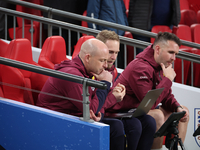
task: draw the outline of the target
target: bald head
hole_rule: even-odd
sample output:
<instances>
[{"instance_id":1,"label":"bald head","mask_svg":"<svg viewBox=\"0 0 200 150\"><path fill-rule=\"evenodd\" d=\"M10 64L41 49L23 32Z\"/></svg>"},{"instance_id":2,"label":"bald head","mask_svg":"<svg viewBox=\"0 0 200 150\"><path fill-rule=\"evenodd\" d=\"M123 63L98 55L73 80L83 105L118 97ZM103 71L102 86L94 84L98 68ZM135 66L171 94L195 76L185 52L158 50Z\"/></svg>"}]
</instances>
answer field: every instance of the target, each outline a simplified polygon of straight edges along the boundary
<instances>
[{"instance_id":1,"label":"bald head","mask_svg":"<svg viewBox=\"0 0 200 150\"><path fill-rule=\"evenodd\" d=\"M107 61L109 53L108 47L101 41L97 39L93 38L86 41L82 44L81 49L79 55L79 56L83 63L87 71L88 72L92 72L98 74L104 69L107 68Z\"/></svg>"},{"instance_id":2,"label":"bald head","mask_svg":"<svg viewBox=\"0 0 200 150\"><path fill-rule=\"evenodd\" d=\"M92 56L98 55L101 51L108 51L107 46L102 42L101 41L94 38L90 39L89 39L82 44L81 49L79 55L80 58L83 58L86 54L90 54Z\"/></svg>"}]
</instances>

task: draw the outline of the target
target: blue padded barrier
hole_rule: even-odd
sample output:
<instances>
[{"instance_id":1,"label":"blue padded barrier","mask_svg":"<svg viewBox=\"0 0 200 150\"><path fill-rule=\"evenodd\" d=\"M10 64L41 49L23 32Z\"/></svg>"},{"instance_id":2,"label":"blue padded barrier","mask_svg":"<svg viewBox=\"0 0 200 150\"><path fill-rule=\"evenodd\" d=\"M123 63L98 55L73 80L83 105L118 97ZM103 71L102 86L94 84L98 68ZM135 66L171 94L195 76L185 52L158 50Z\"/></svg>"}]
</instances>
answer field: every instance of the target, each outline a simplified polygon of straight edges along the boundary
<instances>
[{"instance_id":1,"label":"blue padded barrier","mask_svg":"<svg viewBox=\"0 0 200 150\"><path fill-rule=\"evenodd\" d=\"M109 150L109 126L98 122L90 123L82 121L77 117L53 111L23 103L7 99L1 98L0 103L0 146L7 150Z\"/></svg>"}]
</instances>

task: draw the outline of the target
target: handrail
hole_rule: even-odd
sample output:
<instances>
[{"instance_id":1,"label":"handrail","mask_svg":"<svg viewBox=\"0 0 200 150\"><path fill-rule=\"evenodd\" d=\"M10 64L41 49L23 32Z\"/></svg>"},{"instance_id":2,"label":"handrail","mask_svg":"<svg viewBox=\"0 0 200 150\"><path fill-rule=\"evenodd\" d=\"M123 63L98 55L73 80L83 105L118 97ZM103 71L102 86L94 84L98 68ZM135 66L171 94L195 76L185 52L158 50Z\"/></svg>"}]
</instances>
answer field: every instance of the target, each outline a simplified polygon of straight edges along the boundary
<instances>
[{"instance_id":1,"label":"handrail","mask_svg":"<svg viewBox=\"0 0 200 150\"><path fill-rule=\"evenodd\" d=\"M30 64L15 60L7 58L1 57L0 58L0 64L2 64L14 67L21 69L22 69L45 75L55 77L61 79L67 80L78 83L83 84L85 81L85 79L87 79L86 82L86 85L102 89L106 89L107 87L107 85L103 82L98 81L90 79L75 75L70 74L63 72L51 69L50 69L43 67Z\"/></svg>"},{"instance_id":2,"label":"handrail","mask_svg":"<svg viewBox=\"0 0 200 150\"><path fill-rule=\"evenodd\" d=\"M77 31L96 36L100 31L95 29L87 28L80 26L68 23L61 21L60 21L53 19L43 17L34 15L21 12L5 8L1 7L0 8L0 12L6 13L10 15L17 16L27 19L29 19L41 22L45 24L50 24L55 26L59 26L65 29L69 29L73 31ZM125 37L121 36L120 35L120 39L122 43L125 43L129 45L135 45L139 47L143 48L147 47L150 43L138 40Z\"/></svg>"},{"instance_id":3,"label":"handrail","mask_svg":"<svg viewBox=\"0 0 200 150\"><path fill-rule=\"evenodd\" d=\"M82 32L93 35L95 36L99 32L101 31L97 30L96 30L72 24L61 21L60 21L53 19L33 15L8 9L1 7L0 8L0 12L3 12L12 15L22 17L26 19L30 19L38 21L44 23L62 27L62 28ZM120 38L120 42L130 45L142 48L145 48L150 45L150 43L134 39L128 38L123 36L119 36ZM200 63L200 56L195 54L188 53L183 51L179 51L177 58L183 58L183 59L195 62ZM195 44L199 46L200 46L200 44L193 43ZM190 43L192 43L191 41Z\"/></svg>"},{"instance_id":4,"label":"handrail","mask_svg":"<svg viewBox=\"0 0 200 150\"><path fill-rule=\"evenodd\" d=\"M186 60L193 62L198 63L200 64L200 55L195 54L183 51L179 51L179 53L175 56L178 58Z\"/></svg>"},{"instance_id":5,"label":"handrail","mask_svg":"<svg viewBox=\"0 0 200 150\"><path fill-rule=\"evenodd\" d=\"M31 8L38 9L45 12L51 12L51 14L54 14L62 16L73 19L78 19L76 20L84 21L97 24L100 25L115 28L121 30L130 32L136 34L144 36L151 37L155 38L157 34L152 32L139 29L114 23L111 22L98 19L92 18L85 16L80 15L73 13L69 13L71 12L63 11L58 9L50 8L52 7L43 6L35 4L28 2L16 0L5 0L3 1L9 2L14 4L19 5L25 6ZM195 43L183 40L181 40L182 45L183 45L195 48L200 49L200 44ZM93 33L92 34L93 36Z\"/></svg>"},{"instance_id":6,"label":"handrail","mask_svg":"<svg viewBox=\"0 0 200 150\"><path fill-rule=\"evenodd\" d=\"M78 83L83 84L83 102L82 100L83 106L83 117L81 118L80 119L87 122L92 122L94 121L90 119L90 113L89 106L90 102L89 99L88 86L90 86L102 89L106 89L107 87L106 83L79 76L70 74L63 72L46 68L22 62L15 60L10 59L8 58L0 57L0 64L2 64L26 70L41 74L50 76L55 77L60 79L69 80L69 81ZM88 93L85 93L86 92Z\"/></svg>"}]
</instances>

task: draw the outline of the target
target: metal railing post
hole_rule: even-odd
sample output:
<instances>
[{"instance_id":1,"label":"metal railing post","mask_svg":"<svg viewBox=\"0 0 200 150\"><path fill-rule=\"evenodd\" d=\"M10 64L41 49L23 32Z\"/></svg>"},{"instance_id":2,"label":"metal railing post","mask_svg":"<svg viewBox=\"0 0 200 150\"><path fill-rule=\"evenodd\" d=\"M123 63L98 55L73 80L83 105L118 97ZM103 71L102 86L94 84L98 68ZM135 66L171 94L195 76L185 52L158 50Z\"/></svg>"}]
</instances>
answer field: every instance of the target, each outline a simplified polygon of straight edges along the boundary
<instances>
[{"instance_id":1,"label":"metal railing post","mask_svg":"<svg viewBox=\"0 0 200 150\"><path fill-rule=\"evenodd\" d=\"M86 83L87 83L87 79L88 80L86 77L83 81L83 95L82 93L83 99L83 118L81 117L80 119L87 122L95 122L91 119L90 118L90 114L89 103L90 105L89 97L90 93L89 95L88 88L89 88Z\"/></svg>"},{"instance_id":2,"label":"metal railing post","mask_svg":"<svg viewBox=\"0 0 200 150\"><path fill-rule=\"evenodd\" d=\"M48 37L52 36L52 25L50 24L48 24ZM48 18L51 18L52 20L52 8L49 8L48 11Z\"/></svg>"}]
</instances>

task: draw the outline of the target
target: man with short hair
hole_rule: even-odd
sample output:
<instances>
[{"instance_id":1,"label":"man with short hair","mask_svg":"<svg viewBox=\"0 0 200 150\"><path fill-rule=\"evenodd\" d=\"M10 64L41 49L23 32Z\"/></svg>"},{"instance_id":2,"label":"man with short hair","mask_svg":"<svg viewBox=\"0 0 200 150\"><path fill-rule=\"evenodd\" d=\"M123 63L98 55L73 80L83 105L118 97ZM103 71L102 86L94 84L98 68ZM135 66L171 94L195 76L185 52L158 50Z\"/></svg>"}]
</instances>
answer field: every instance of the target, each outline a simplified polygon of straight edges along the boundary
<instances>
[{"instance_id":1,"label":"man with short hair","mask_svg":"<svg viewBox=\"0 0 200 150\"><path fill-rule=\"evenodd\" d=\"M89 87L89 97L90 105L89 103L90 113L90 117L96 121L100 121L101 117L101 113L97 110L101 102L104 102L107 95L109 91L112 80L112 76L109 72L104 69L107 68L108 50L107 46L102 42L96 39L90 39L82 44L80 52L78 56L71 60L65 60L59 64L55 64L55 70L61 71L67 73L83 77L90 78L95 76L97 80L107 83L107 88L102 93L103 96L99 99L96 94L96 89ZM65 99L51 96L43 93L40 93L38 98L37 105L38 106L57 111L77 116L82 116L83 114L82 96L83 90L83 85L78 83L73 82L52 77L49 77L44 86L41 92L44 92L71 98L73 99L80 100L80 102ZM124 150L124 135L123 124L120 120L114 119L109 119L103 120L102 118L102 122L110 125L110 150ZM114 101L121 101L125 93L125 89L123 85L119 84L111 91L113 92L109 93L113 100ZM99 114L96 117L94 113Z\"/></svg>"},{"instance_id":2,"label":"man with short hair","mask_svg":"<svg viewBox=\"0 0 200 150\"><path fill-rule=\"evenodd\" d=\"M135 150L137 149L142 150L146 150L150 149L153 142L153 136L155 132L156 128L156 124L154 118L148 115L146 115L136 118L121 118L122 121L124 125L124 128L127 140L127 149L130 150ZM114 31L104 30L100 32L99 32L96 38L102 41L107 45L109 52L109 56L107 61L108 65L106 70L107 70L113 74L113 85L114 83L115 74L114 70L115 68L114 63L117 57L119 50L120 41L119 37ZM112 100L110 100L109 94L105 102L106 103L111 101L115 103L117 102ZM99 98L99 95L97 91L97 95ZM121 111L123 110L118 110Z\"/></svg>"},{"instance_id":3,"label":"man with short hair","mask_svg":"<svg viewBox=\"0 0 200 150\"><path fill-rule=\"evenodd\" d=\"M180 40L177 36L171 33L165 32L163 33L159 33L156 38L153 45L148 46L144 51L137 55L135 60L131 61L115 82L114 85L115 86L119 83L124 85L126 89L126 94L121 102L113 104L111 106L112 102L106 102L104 106L107 112L118 112L121 110L127 111L131 109L136 108L140 103L148 91L153 89L164 88L164 90L152 108L149 113L156 121L157 131L167 119L172 112L179 112L186 111L185 116L180 120L178 128L179 130L179 135L184 143L184 141L187 129L187 125L189 120L189 114L188 110L185 106L181 106L175 98L172 92L171 88L173 79L175 78L176 74L173 68L172 69L172 64L175 59L176 55L179 51L179 46L181 45ZM157 137L154 141L152 149L162 149L163 137ZM161 103L163 105L158 108L160 109L154 109Z\"/></svg>"}]
</instances>

